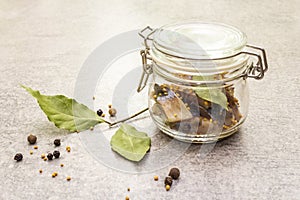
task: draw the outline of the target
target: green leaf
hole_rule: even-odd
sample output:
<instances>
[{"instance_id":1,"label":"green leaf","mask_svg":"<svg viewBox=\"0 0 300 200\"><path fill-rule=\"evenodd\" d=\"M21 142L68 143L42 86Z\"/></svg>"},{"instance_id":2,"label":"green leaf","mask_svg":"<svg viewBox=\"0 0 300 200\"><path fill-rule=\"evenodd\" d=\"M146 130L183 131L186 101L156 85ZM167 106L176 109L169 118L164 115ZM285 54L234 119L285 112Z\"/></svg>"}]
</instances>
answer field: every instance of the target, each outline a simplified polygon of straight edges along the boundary
<instances>
[{"instance_id":1,"label":"green leaf","mask_svg":"<svg viewBox=\"0 0 300 200\"><path fill-rule=\"evenodd\" d=\"M199 97L207 101L209 101L219 105L226 109L228 109L227 106L227 98L225 94L223 93L221 89L210 89L203 87L195 89L195 92Z\"/></svg>"},{"instance_id":2,"label":"green leaf","mask_svg":"<svg viewBox=\"0 0 300 200\"><path fill-rule=\"evenodd\" d=\"M212 102L221 106L227 110L227 98L225 94L223 93L221 89L217 88L199 87L195 90L195 91L198 96L204 100ZM200 81L210 80L214 80L214 76L205 76L207 77L199 76L193 76L193 80Z\"/></svg>"},{"instance_id":3,"label":"green leaf","mask_svg":"<svg viewBox=\"0 0 300 200\"><path fill-rule=\"evenodd\" d=\"M137 131L134 127L131 126L126 124L122 124L121 126L116 132L113 136L110 143L112 149L125 158L129 160L138 162L139 161L145 156L146 152L150 149L151 143L151 138L147 136L147 134L146 133Z\"/></svg>"},{"instance_id":4,"label":"green leaf","mask_svg":"<svg viewBox=\"0 0 300 200\"><path fill-rule=\"evenodd\" d=\"M95 112L91 110L85 105L79 103L75 100L62 95L48 96L40 94L40 92L32 89L28 87L22 85L22 87L34 97L36 98L40 107L46 115L50 121L54 123L56 127L61 129L65 129L71 132L80 131L84 131L94 126L105 121L99 117Z\"/></svg>"}]
</instances>

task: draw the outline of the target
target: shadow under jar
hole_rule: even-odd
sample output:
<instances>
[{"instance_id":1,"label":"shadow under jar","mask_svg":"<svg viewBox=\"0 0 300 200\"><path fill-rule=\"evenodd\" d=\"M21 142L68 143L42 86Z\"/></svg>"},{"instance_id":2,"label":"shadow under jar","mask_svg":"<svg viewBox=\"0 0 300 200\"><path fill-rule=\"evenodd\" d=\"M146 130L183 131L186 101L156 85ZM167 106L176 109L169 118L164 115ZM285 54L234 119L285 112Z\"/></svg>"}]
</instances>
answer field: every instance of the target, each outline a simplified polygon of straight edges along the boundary
<instances>
[{"instance_id":1,"label":"shadow under jar","mask_svg":"<svg viewBox=\"0 0 300 200\"><path fill-rule=\"evenodd\" d=\"M248 110L249 94L247 80L249 78L262 79L268 67L264 49L251 45L247 45L247 39L245 34L239 30L231 26L217 23L185 22L186 23L173 24L164 26L158 29L154 29L147 27L139 33L144 39L145 49L141 51L143 66L143 72L138 90L141 91L145 86L150 75L153 74L153 80L149 89L149 109L151 117L160 130L174 138L182 141L196 143L205 143L214 142L218 140L229 136L237 131L245 120L247 116Z\"/></svg>"}]
</instances>

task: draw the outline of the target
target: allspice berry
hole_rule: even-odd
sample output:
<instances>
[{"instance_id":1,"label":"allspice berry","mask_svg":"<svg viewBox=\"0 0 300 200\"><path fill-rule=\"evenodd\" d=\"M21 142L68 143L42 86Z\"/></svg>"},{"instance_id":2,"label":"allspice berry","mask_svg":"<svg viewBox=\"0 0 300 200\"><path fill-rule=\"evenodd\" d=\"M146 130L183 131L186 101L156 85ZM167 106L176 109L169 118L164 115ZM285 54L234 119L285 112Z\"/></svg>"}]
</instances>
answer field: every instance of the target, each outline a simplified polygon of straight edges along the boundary
<instances>
[{"instance_id":1,"label":"allspice berry","mask_svg":"<svg viewBox=\"0 0 300 200\"><path fill-rule=\"evenodd\" d=\"M47 158L49 159L47 160L52 160L53 158L53 154L52 153L48 153Z\"/></svg>"},{"instance_id":2,"label":"allspice berry","mask_svg":"<svg viewBox=\"0 0 300 200\"><path fill-rule=\"evenodd\" d=\"M61 153L57 150L56 149L53 153L53 155L55 158L59 158L60 154Z\"/></svg>"},{"instance_id":3,"label":"allspice berry","mask_svg":"<svg viewBox=\"0 0 300 200\"><path fill-rule=\"evenodd\" d=\"M56 146L60 146L61 144L61 143L60 139L55 139L54 142L55 147Z\"/></svg>"},{"instance_id":4,"label":"allspice berry","mask_svg":"<svg viewBox=\"0 0 300 200\"><path fill-rule=\"evenodd\" d=\"M109 114L112 118L113 117L115 116L117 112L115 108L110 108L109 110Z\"/></svg>"},{"instance_id":5,"label":"allspice berry","mask_svg":"<svg viewBox=\"0 0 300 200\"><path fill-rule=\"evenodd\" d=\"M37 137L34 135L30 134L27 138L28 142L31 144L35 144L37 140Z\"/></svg>"},{"instance_id":6,"label":"allspice berry","mask_svg":"<svg viewBox=\"0 0 300 200\"><path fill-rule=\"evenodd\" d=\"M172 177L168 176L165 178L165 182L164 180L165 185L167 185L171 186L173 182L173 181Z\"/></svg>"},{"instance_id":7,"label":"allspice berry","mask_svg":"<svg viewBox=\"0 0 300 200\"><path fill-rule=\"evenodd\" d=\"M178 168L172 168L169 173L169 177L170 176L175 180L177 180L179 178L180 174L180 172Z\"/></svg>"},{"instance_id":8,"label":"allspice berry","mask_svg":"<svg viewBox=\"0 0 300 200\"><path fill-rule=\"evenodd\" d=\"M17 153L14 157L14 161L15 160L18 162L22 160L23 159L23 155L21 153Z\"/></svg>"}]
</instances>

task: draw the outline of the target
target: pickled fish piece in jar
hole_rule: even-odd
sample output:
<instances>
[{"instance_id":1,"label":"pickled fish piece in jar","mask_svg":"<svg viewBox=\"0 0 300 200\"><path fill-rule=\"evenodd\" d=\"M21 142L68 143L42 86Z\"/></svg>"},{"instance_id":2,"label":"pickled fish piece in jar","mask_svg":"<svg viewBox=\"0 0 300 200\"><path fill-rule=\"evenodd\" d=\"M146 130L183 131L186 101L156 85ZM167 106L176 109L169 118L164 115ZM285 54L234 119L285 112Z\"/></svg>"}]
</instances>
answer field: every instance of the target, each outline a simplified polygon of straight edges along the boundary
<instances>
[{"instance_id":1,"label":"pickled fish piece in jar","mask_svg":"<svg viewBox=\"0 0 300 200\"><path fill-rule=\"evenodd\" d=\"M164 95L158 95L156 99L156 101L162 106L160 106L162 109L166 117L168 122L172 123L190 119L193 117L191 113L187 108L186 106L180 98L178 98L172 90L169 90L165 91Z\"/></svg>"}]
</instances>

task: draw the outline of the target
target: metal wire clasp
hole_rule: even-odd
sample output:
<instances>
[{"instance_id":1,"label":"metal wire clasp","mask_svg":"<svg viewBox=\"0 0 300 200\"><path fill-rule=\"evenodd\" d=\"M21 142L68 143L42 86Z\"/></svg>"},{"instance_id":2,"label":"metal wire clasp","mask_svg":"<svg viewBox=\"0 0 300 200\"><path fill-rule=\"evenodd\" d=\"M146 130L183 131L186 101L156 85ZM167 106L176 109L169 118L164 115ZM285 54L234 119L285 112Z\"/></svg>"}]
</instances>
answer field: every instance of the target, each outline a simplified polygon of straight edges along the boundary
<instances>
[{"instance_id":1,"label":"metal wire clasp","mask_svg":"<svg viewBox=\"0 0 300 200\"><path fill-rule=\"evenodd\" d=\"M149 52L150 48L148 42L149 40L153 40L153 39L149 37L155 32L155 30L149 26L147 26L139 32L139 35L144 39L144 43L145 49L141 50L140 53L142 60L143 71L142 75L140 79L139 85L137 89L138 92L142 91L145 87L149 78L153 71L152 68L152 63L149 64L147 61L152 59ZM144 35L145 32L149 32L147 33Z\"/></svg>"},{"instance_id":2,"label":"metal wire clasp","mask_svg":"<svg viewBox=\"0 0 300 200\"><path fill-rule=\"evenodd\" d=\"M253 62L250 67L248 67L246 71L242 74L243 77L248 78L262 79L263 78L265 73L268 69L268 65L267 60L266 53L264 49L253 45L246 45L248 48L260 51L260 53L255 53L246 51L240 53L247 54L253 56L254 56L257 58L257 62L254 66Z\"/></svg>"}]
</instances>

